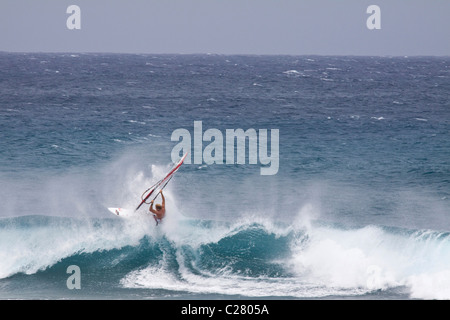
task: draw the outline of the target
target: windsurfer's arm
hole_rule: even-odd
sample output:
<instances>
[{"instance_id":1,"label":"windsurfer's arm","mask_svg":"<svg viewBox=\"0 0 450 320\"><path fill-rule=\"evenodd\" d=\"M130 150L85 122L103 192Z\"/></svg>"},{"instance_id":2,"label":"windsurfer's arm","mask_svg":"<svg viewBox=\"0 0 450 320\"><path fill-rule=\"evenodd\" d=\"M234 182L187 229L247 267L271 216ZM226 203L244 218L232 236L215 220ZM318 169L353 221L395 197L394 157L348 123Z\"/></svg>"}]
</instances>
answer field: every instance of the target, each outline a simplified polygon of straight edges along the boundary
<instances>
[{"instance_id":1,"label":"windsurfer's arm","mask_svg":"<svg viewBox=\"0 0 450 320\"><path fill-rule=\"evenodd\" d=\"M159 192L161 193L162 201L162 207L165 208L165 198L162 192L162 190Z\"/></svg>"},{"instance_id":2,"label":"windsurfer's arm","mask_svg":"<svg viewBox=\"0 0 450 320\"><path fill-rule=\"evenodd\" d=\"M153 205L154 201L152 199L151 204L149 208L149 211L155 214L157 213L153 210Z\"/></svg>"}]
</instances>

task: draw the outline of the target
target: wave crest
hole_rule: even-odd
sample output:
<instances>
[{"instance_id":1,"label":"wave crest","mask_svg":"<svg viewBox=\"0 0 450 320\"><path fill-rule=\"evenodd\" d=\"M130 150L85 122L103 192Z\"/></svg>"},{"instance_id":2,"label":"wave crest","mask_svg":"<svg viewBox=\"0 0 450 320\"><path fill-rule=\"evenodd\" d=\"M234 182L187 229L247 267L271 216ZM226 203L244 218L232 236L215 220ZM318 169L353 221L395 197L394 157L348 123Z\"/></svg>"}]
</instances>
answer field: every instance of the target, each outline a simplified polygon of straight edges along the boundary
<instances>
[{"instance_id":1,"label":"wave crest","mask_svg":"<svg viewBox=\"0 0 450 320\"><path fill-rule=\"evenodd\" d=\"M233 222L198 220L184 218L169 220L156 229L151 220L93 219L77 219L39 216L25 216L0 220L0 277L6 278L18 273L33 274L59 272L64 265L75 263L93 273L105 273L124 289L140 289L201 294L218 294L251 297L290 297L299 298L312 297L370 295L380 291L397 290L412 298L450 299L450 293L446 284L450 270L450 233L427 230L411 230L373 226L358 228L345 228L310 219L305 223L284 224L262 219L249 218Z\"/></svg>"}]
</instances>

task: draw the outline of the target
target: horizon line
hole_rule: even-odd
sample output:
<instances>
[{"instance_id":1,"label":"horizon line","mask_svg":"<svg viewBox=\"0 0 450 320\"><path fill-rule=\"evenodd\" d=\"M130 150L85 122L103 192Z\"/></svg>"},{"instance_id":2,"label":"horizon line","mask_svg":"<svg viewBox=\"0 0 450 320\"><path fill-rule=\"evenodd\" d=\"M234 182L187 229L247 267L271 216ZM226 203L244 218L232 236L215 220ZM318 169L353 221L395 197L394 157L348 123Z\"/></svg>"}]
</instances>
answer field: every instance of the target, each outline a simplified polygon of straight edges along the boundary
<instances>
[{"instance_id":1,"label":"horizon line","mask_svg":"<svg viewBox=\"0 0 450 320\"><path fill-rule=\"evenodd\" d=\"M450 54L446 55L434 54L414 54L410 55L406 54L386 54L382 55L378 54L371 55L365 54L329 54L301 53L297 54L289 53L229 53L201 52L190 53L176 52L129 52L125 51L121 52L113 51L51 51L53 50L45 51L16 51L0 50L0 53L15 54L77 54L86 55L90 54L113 55L186 55L184 56L192 55L229 56L291 56L296 57L305 56L328 57L374 57L397 58L423 57L444 58L450 58Z\"/></svg>"}]
</instances>

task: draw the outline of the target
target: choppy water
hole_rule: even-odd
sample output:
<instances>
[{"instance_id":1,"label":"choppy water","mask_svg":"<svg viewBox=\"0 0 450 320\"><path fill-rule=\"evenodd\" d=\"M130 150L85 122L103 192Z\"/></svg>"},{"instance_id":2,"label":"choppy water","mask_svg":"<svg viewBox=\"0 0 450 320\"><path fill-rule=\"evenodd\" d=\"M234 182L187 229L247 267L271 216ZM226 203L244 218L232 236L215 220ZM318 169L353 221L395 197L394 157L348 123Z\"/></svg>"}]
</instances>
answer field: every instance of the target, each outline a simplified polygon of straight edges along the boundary
<instances>
[{"instance_id":1,"label":"choppy water","mask_svg":"<svg viewBox=\"0 0 450 320\"><path fill-rule=\"evenodd\" d=\"M181 55L34 54L0 53L0 286L0 298L237 298L399 298L448 299L450 295L449 209L450 185L450 60L446 58L421 58ZM226 129L279 129L279 169L276 175L260 175L261 164L184 164L166 190L167 219L158 229L143 209L135 219L124 220L110 214L105 207L135 207L142 192L164 173L171 164L172 132L183 127L193 134L194 121L202 121L203 131L216 128L225 135ZM81 290L68 290L66 283L69 265L79 265L81 272Z\"/></svg>"}]
</instances>

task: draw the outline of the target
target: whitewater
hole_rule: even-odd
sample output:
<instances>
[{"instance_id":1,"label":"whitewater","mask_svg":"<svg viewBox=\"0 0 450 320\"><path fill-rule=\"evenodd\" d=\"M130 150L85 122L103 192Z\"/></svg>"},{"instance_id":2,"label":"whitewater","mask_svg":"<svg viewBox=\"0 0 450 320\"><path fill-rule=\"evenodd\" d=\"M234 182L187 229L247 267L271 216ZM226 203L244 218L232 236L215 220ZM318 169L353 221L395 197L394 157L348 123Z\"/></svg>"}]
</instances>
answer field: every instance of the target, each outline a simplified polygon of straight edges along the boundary
<instances>
[{"instance_id":1,"label":"whitewater","mask_svg":"<svg viewBox=\"0 0 450 320\"><path fill-rule=\"evenodd\" d=\"M290 221L282 221L272 218L269 212L247 212L234 219L217 219L213 220L189 218L183 211L172 188L166 190L168 216L157 228L146 208L137 212L133 218L116 217L103 209L103 217L91 217L81 206L76 209L81 216L28 215L0 218L0 260L1 298L20 298L24 296L38 298L72 298L81 296L65 288L66 268L72 265L80 265L82 276L82 298L186 298L199 297L292 299L349 298L361 296L371 299L399 298L450 299L450 233L428 229L414 229L374 225L351 227L321 219L320 207L311 202L299 208ZM152 183L168 166L151 165L151 175L135 171L125 180L118 191L122 196L113 200L132 208L135 190ZM82 203L91 200L79 198L78 202Z\"/></svg>"},{"instance_id":2,"label":"whitewater","mask_svg":"<svg viewBox=\"0 0 450 320\"><path fill-rule=\"evenodd\" d=\"M314 214L314 207L302 208L293 224L289 225L251 216L232 222L197 220L171 216L159 228L155 228L150 218L144 215L136 219L82 219L41 216L28 216L1 219L1 263L0 275L2 282L2 298L21 297L26 283L26 292L35 290L38 298L43 286L53 288L51 292L43 292L44 297L56 298L71 297L73 293L64 288L65 268L76 263L81 268L83 293L93 297L149 298L154 297L166 298L198 296L246 297L255 298L310 298L366 296L377 299L379 294L424 299L449 299L449 233L429 230L412 230L375 226L356 228L345 228L309 220L308 214ZM31 284L25 275L36 277ZM138 294L130 289L140 289Z\"/></svg>"}]
</instances>

